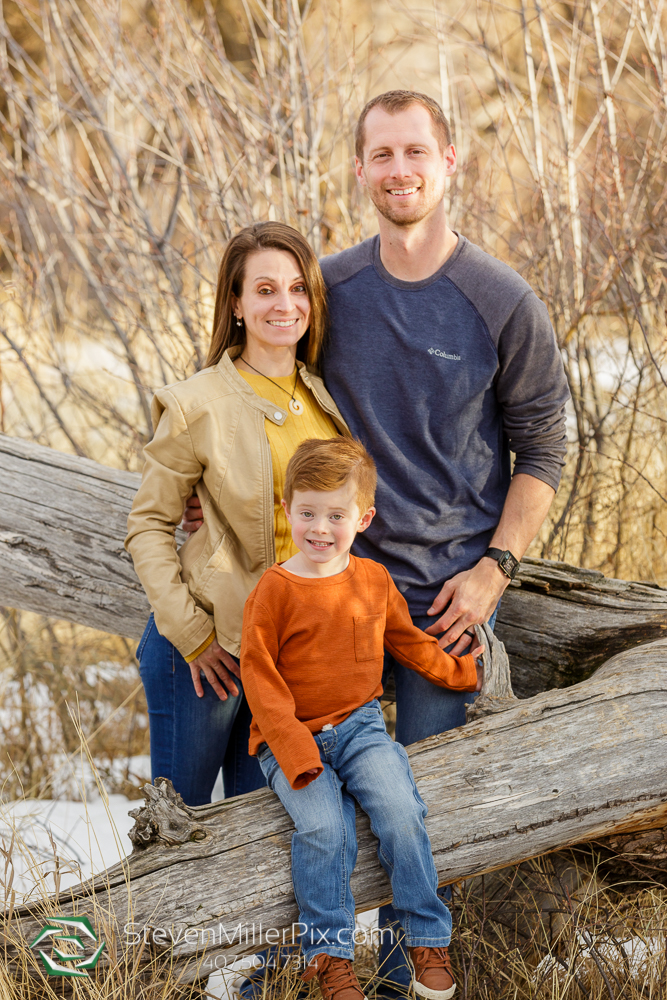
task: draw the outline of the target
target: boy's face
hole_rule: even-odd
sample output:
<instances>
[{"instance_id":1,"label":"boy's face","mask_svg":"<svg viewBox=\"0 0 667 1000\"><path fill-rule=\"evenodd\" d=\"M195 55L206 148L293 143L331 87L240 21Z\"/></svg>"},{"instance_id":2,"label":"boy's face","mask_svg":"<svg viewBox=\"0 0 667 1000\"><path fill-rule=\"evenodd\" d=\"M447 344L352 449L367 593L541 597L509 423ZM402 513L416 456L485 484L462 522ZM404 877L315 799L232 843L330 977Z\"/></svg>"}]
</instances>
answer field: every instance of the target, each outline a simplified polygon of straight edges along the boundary
<instances>
[{"instance_id":1,"label":"boy's face","mask_svg":"<svg viewBox=\"0 0 667 1000\"><path fill-rule=\"evenodd\" d=\"M317 564L327 563L348 553L353 543L356 533L366 529L374 516L375 507L361 514L357 502L357 490L355 481L349 481L338 489L330 492L310 490L294 492L290 508L283 502L287 517L291 525L293 541L306 558Z\"/></svg>"}]
</instances>

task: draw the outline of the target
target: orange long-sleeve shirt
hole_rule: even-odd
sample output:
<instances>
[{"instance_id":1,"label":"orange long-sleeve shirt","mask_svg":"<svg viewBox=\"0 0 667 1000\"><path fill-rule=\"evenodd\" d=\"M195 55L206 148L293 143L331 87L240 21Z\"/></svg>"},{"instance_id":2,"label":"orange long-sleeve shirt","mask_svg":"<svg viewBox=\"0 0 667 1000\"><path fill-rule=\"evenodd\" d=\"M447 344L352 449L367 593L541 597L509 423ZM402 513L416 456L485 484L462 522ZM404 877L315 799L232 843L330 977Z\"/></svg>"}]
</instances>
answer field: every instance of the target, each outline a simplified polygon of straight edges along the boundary
<instances>
[{"instance_id":1,"label":"orange long-sleeve shirt","mask_svg":"<svg viewBox=\"0 0 667 1000\"><path fill-rule=\"evenodd\" d=\"M275 565L265 572L245 604L241 650L241 680L253 715L248 752L253 756L264 741L268 744L293 788L303 788L317 776L303 773L311 769L323 770L314 734L328 724L337 725L363 704L381 695L384 648L403 664L438 685L460 691L474 691L476 684L476 667L472 656L455 657L442 651L436 640L412 624L406 602L382 565L371 560L352 557L345 571L327 578L302 578Z\"/></svg>"}]
</instances>

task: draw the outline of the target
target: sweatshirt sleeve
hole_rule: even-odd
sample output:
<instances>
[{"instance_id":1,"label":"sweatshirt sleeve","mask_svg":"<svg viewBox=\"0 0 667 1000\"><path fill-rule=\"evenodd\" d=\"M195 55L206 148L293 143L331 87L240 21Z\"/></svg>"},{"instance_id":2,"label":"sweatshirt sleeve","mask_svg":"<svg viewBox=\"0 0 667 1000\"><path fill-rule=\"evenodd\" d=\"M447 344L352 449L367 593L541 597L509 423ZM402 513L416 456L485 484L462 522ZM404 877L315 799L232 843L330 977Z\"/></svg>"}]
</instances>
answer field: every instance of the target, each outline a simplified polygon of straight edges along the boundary
<instances>
[{"instance_id":1,"label":"sweatshirt sleeve","mask_svg":"<svg viewBox=\"0 0 667 1000\"><path fill-rule=\"evenodd\" d=\"M308 728L296 718L294 698L276 666L279 654L279 643L274 621L268 609L251 594L244 608L241 650L241 678L245 694L255 722L293 789L303 788L318 777L323 769L316 741ZM308 775L303 772L316 768L318 774Z\"/></svg>"},{"instance_id":2,"label":"sweatshirt sleeve","mask_svg":"<svg viewBox=\"0 0 667 1000\"><path fill-rule=\"evenodd\" d=\"M562 359L546 307L533 292L528 292L518 304L502 330L498 341L499 371L496 382L497 397L502 408L504 427L511 449L516 455L513 474L526 473L544 482L557 491L565 458L567 444L565 408L570 396Z\"/></svg>"},{"instance_id":3,"label":"sweatshirt sleeve","mask_svg":"<svg viewBox=\"0 0 667 1000\"><path fill-rule=\"evenodd\" d=\"M474 691L477 684L477 671L473 655L454 656L443 651L434 635L430 636L413 624L405 598L400 594L385 567L383 568L387 578L387 606L384 645L394 658L406 667L415 671L438 686L457 691Z\"/></svg>"},{"instance_id":4,"label":"sweatshirt sleeve","mask_svg":"<svg viewBox=\"0 0 667 1000\"><path fill-rule=\"evenodd\" d=\"M153 610L158 631L173 644L186 659L214 635L213 618L195 603L187 585L181 578L181 566L175 539L175 532L181 520L186 501L203 472L203 466L195 453L187 423L177 399L169 389L161 389L153 399L152 414L155 431L153 439L144 449L145 463L141 483L134 499L128 521L128 534L124 544L132 557L135 569Z\"/></svg>"}]
</instances>

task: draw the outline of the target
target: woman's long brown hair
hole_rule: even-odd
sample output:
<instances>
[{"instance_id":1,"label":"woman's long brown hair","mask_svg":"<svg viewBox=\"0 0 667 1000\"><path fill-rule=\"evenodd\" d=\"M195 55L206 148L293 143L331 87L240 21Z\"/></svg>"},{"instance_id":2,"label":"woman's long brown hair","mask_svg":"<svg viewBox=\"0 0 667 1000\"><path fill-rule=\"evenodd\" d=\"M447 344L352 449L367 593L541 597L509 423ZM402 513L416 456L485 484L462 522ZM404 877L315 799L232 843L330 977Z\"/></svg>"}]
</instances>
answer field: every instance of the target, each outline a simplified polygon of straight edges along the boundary
<instances>
[{"instance_id":1,"label":"woman's long brown hair","mask_svg":"<svg viewBox=\"0 0 667 1000\"><path fill-rule=\"evenodd\" d=\"M327 328L326 290L316 255L304 237L294 228L279 222L263 222L243 229L230 240L226 247L219 269L212 337L206 364L207 368L217 364L227 349L237 345L243 347L246 341L245 325L237 326L232 307L232 296L241 297L247 259L253 253L267 249L287 251L296 258L302 273L311 308L309 329L299 342L297 356L309 366L318 368Z\"/></svg>"}]
</instances>

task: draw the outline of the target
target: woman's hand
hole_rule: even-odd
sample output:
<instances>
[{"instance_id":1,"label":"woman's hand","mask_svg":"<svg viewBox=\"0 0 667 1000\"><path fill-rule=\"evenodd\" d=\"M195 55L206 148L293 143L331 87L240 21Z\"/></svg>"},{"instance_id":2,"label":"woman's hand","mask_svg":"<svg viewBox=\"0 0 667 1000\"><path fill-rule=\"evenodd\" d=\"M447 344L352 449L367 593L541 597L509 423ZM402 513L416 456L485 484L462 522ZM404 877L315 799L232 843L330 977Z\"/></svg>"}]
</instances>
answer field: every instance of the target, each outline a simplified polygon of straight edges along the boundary
<instances>
[{"instance_id":1,"label":"woman's hand","mask_svg":"<svg viewBox=\"0 0 667 1000\"><path fill-rule=\"evenodd\" d=\"M227 700L228 694L238 696L239 690L234 681L234 677L240 677L240 670L239 666L229 653L220 646L216 639L194 660L189 664L196 693L199 698L205 696L200 675L202 671L221 701ZM227 690L221 686L220 681L224 683Z\"/></svg>"}]
</instances>

